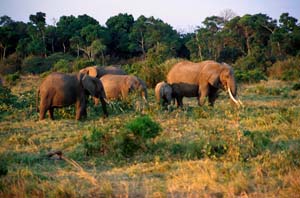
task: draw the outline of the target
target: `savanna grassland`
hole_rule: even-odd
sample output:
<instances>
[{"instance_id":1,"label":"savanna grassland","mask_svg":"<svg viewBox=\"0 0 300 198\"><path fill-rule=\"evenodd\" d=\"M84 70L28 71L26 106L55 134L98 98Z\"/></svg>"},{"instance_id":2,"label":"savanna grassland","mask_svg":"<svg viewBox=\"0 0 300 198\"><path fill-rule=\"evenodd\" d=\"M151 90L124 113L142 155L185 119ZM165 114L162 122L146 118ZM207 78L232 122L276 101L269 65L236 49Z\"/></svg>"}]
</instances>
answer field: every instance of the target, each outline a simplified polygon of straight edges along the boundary
<instances>
[{"instance_id":1,"label":"savanna grassland","mask_svg":"<svg viewBox=\"0 0 300 198\"><path fill-rule=\"evenodd\" d=\"M38 122L38 114L35 109L35 90L42 77L23 75L17 84L10 87L12 92L6 91L1 92L0 153L1 162L0 197L215 197L300 197L300 92L297 88L296 83L271 80L249 85L239 84L239 95L245 106L239 109L231 103L226 93L221 93L213 109L208 106L198 107L195 99L184 99L184 109L178 109L174 107L168 110L161 109L154 101L153 89L149 90L149 105L145 106L132 96L131 101L112 103L108 108L110 116L103 120L101 107L93 107L90 101L87 120L76 122L74 108L66 108L55 111L56 120L52 121L48 119ZM159 127L152 131L159 133L149 137L141 136L135 139L132 135L128 135L128 124L146 114L151 131L154 125ZM55 155L50 157L46 154L52 151L62 151L62 157Z\"/></svg>"}]
</instances>

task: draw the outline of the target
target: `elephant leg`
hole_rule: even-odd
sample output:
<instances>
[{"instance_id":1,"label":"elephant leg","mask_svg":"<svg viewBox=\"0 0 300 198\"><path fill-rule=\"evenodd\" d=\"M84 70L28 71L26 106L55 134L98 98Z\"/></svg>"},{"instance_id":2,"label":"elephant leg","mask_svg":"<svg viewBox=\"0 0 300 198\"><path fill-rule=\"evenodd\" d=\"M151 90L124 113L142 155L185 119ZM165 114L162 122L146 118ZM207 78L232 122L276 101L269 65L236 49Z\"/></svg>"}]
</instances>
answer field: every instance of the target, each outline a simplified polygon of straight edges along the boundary
<instances>
[{"instance_id":1,"label":"elephant leg","mask_svg":"<svg viewBox=\"0 0 300 198\"><path fill-rule=\"evenodd\" d=\"M76 120L80 120L82 116L86 113L86 105L84 101L77 101L76 104Z\"/></svg>"},{"instance_id":2,"label":"elephant leg","mask_svg":"<svg viewBox=\"0 0 300 198\"><path fill-rule=\"evenodd\" d=\"M40 107L39 117L39 121L40 120L46 119L45 118L46 109L44 107Z\"/></svg>"},{"instance_id":3,"label":"elephant leg","mask_svg":"<svg viewBox=\"0 0 300 198\"><path fill-rule=\"evenodd\" d=\"M213 107L214 105L214 103L217 98L218 94L217 93L218 89L213 87L213 88L210 89L209 96L208 94L209 105Z\"/></svg>"},{"instance_id":4,"label":"elephant leg","mask_svg":"<svg viewBox=\"0 0 300 198\"><path fill-rule=\"evenodd\" d=\"M201 106L204 105L206 97L208 96L209 85L207 84L203 85L200 85L199 88L200 89L198 93L199 95L198 103L200 107Z\"/></svg>"},{"instance_id":5,"label":"elephant leg","mask_svg":"<svg viewBox=\"0 0 300 198\"><path fill-rule=\"evenodd\" d=\"M108 117L108 111L107 113L106 103L104 99L105 98L100 98L100 103L101 101L102 108L104 115L104 117Z\"/></svg>"},{"instance_id":6,"label":"elephant leg","mask_svg":"<svg viewBox=\"0 0 300 198\"><path fill-rule=\"evenodd\" d=\"M49 112L49 116L51 120L54 120L54 108L52 107L50 107L48 111Z\"/></svg>"},{"instance_id":7,"label":"elephant leg","mask_svg":"<svg viewBox=\"0 0 300 198\"><path fill-rule=\"evenodd\" d=\"M41 96L40 106L39 119L41 120L45 119L45 115L49 108L49 105L46 100L42 97Z\"/></svg>"},{"instance_id":8,"label":"elephant leg","mask_svg":"<svg viewBox=\"0 0 300 198\"><path fill-rule=\"evenodd\" d=\"M182 109L183 105L183 96L178 96L177 98L176 96L177 106L177 107L181 107Z\"/></svg>"}]
</instances>

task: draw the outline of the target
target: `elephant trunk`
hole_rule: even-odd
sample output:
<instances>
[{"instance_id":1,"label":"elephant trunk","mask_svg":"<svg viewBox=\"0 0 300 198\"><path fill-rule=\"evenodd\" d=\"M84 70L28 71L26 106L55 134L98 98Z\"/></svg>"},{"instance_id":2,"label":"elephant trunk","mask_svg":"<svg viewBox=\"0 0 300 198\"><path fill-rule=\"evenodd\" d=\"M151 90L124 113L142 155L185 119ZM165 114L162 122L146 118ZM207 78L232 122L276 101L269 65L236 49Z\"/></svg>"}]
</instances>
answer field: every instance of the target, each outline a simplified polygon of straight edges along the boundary
<instances>
[{"instance_id":1,"label":"elephant trunk","mask_svg":"<svg viewBox=\"0 0 300 198\"><path fill-rule=\"evenodd\" d=\"M147 97L148 99L147 93L147 89L143 89L141 95L142 93L142 97L147 104Z\"/></svg>"}]
</instances>

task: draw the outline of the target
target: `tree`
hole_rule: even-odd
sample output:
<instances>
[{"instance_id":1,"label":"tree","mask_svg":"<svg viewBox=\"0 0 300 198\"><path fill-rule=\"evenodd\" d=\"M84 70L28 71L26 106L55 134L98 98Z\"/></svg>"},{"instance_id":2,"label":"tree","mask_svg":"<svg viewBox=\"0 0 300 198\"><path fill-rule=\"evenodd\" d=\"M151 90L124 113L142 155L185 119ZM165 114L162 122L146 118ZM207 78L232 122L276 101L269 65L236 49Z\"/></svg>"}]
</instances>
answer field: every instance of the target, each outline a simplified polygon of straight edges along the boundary
<instances>
[{"instance_id":1,"label":"tree","mask_svg":"<svg viewBox=\"0 0 300 198\"><path fill-rule=\"evenodd\" d=\"M134 21L134 20L133 16L126 13L127 14L120 14L116 16L111 17L107 20L106 25L108 29L109 33L111 37L111 41L109 45L108 46L110 51L109 52L114 56L116 56L122 58L127 58L132 57L131 53L130 48L129 49L130 43L129 34L133 25Z\"/></svg>"},{"instance_id":2,"label":"tree","mask_svg":"<svg viewBox=\"0 0 300 198\"><path fill-rule=\"evenodd\" d=\"M32 49L31 52L36 54L41 48L45 57L47 56L46 43L45 31L46 29L46 18L45 20L46 14L42 12L38 12L34 15L30 15L29 20L30 18L30 26L29 31L31 35L32 39L32 42L29 48Z\"/></svg>"}]
</instances>

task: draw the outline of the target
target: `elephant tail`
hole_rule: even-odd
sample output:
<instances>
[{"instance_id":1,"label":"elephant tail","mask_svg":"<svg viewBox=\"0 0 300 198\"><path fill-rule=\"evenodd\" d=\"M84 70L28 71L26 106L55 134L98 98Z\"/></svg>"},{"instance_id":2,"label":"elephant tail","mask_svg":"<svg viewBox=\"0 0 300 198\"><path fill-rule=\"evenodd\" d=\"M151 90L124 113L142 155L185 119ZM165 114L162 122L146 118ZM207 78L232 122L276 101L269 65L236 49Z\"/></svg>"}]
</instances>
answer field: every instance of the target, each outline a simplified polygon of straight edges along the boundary
<instances>
[{"instance_id":1,"label":"elephant tail","mask_svg":"<svg viewBox=\"0 0 300 198\"><path fill-rule=\"evenodd\" d=\"M39 101L39 98L40 90L38 87L36 95L36 111L39 112L39 103L38 105Z\"/></svg>"}]
</instances>

